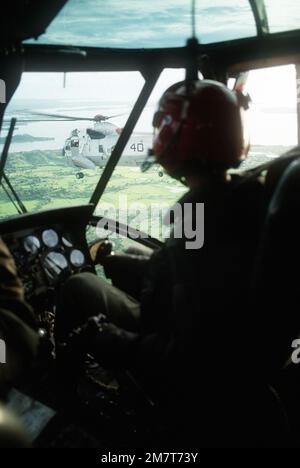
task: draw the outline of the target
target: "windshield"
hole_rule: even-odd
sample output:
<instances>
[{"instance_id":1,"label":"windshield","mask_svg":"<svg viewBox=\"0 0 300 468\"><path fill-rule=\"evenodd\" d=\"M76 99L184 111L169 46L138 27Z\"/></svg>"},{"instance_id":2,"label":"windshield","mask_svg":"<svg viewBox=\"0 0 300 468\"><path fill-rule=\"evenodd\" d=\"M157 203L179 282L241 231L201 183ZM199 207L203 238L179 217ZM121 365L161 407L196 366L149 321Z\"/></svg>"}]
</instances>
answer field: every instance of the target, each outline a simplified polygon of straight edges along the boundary
<instances>
[{"instance_id":1,"label":"windshield","mask_svg":"<svg viewBox=\"0 0 300 468\"><path fill-rule=\"evenodd\" d=\"M6 166L5 172L29 212L88 203L97 185L109 158L144 83L142 76L137 72L115 72L111 73L69 73L65 76L61 73L25 73L18 89L7 110L0 142L3 147L11 116L18 118ZM184 79L185 70L165 69L159 79L95 210L96 215L103 215L142 230L153 237L163 239L162 219L164 212L184 194L186 189L183 185L167 176L159 166L154 166L145 173L141 173L141 166L152 143L152 117L160 96L170 85ZM247 82L247 90L252 98L252 105L247 114L248 128L252 145L248 158L242 165L240 169L248 169L261 164L283 153L297 143L297 94L295 65L250 71ZM1 219L16 215L18 211L9 198L9 193L0 187Z\"/></svg>"},{"instance_id":2,"label":"windshield","mask_svg":"<svg viewBox=\"0 0 300 468\"><path fill-rule=\"evenodd\" d=\"M131 111L144 84L144 80L138 72L128 72L96 73L24 73L20 85L6 111L0 142L2 151L11 118L16 117L17 121L5 169L5 173L28 212L36 212L47 209L88 203L96 187ZM152 144L152 115L161 95L172 83L184 79L185 71L181 70L165 70L161 75L137 124L124 150L107 188L96 211L99 215L105 203L111 202L118 207L120 194L126 196L130 202L143 199L148 207L150 203L156 200L166 207L171 206L185 189L181 184L171 179L156 166L143 175L141 167ZM18 207L11 200L11 193L6 183L0 189L1 219L18 215ZM145 225L139 225L148 232ZM162 235L153 232L158 238Z\"/></svg>"},{"instance_id":3,"label":"windshield","mask_svg":"<svg viewBox=\"0 0 300 468\"><path fill-rule=\"evenodd\" d=\"M28 211L33 212L45 209L88 203L99 179L140 92L145 82L139 72L120 73L70 73L65 76L63 73L24 73L20 84L6 111L0 141L2 151L11 118L16 116L17 122L5 169L6 173ZM0 187L1 218L17 214L15 206L11 202L6 191ZM142 140L142 154L146 155L146 141Z\"/></svg>"},{"instance_id":4,"label":"windshield","mask_svg":"<svg viewBox=\"0 0 300 468\"><path fill-rule=\"evenodd\" d=\"M300 2L297 0L287 0L283 1L277 0L265 0L265 5L267 12L269 27L271 33L280 32L289 30L298 29L300 22Z\"/></svg>"},{"instance_id":5,"label":"windshield","mask_svg":"<svg viewBox=\"0 0 300 468\"><path fill-rule=\"evenodd\" d=\"M250 169L266 163L283 154L298 144L298 134L297 103L298 99L297 92L296 70L295 65L280 66L253 70L249 71L245 91L251 95L251 102L250 107L245 116L246 128L249 134L251 146L248 157L239 169Z\"/></svg>"},{"instance_id":6,"label":"windshield","mask_svg":"<svg viewBox=\"0 0 300 468\"><path fill-rule=\"evenodd\" d=\"M191 36L191 2L187 0L153 0L149 2L137 0L128 0L124 2L117 0L104 1L100 0L69 0L47 29L46 33L40 36L37 42L43 44L53 44L83 46L104 47L138 48L143 47L169 47L184 46L187 38ZM202 43L209 43L255 36L256 30L253 14L248 0L201 0L196 3L196 29L197 35ZM37 41L33 39L26 42L33 43Z\"/></svg>"}]
</instances>

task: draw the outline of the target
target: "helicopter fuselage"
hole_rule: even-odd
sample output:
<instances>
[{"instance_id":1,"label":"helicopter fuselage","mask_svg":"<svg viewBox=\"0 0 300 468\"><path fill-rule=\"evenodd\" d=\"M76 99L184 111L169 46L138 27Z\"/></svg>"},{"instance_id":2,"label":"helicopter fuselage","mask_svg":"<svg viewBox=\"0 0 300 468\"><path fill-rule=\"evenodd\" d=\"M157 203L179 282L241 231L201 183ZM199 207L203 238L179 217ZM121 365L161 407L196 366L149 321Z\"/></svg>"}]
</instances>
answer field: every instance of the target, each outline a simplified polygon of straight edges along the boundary
<instances>
[{"instance_id":1,"label":"helicopter fuselage","mask_svg":"<svg viewBox=\"0 0 300 468\"><path fill-rule=\"evenodd\" d=\"M95 122L94 128L77 128L72 131L70 136L66 141L63 150L63 154L75 165L84 168L89 169L97 166L101 167L106 159L110 156L121 132L121 130L115 125L108 122Z\"/></svg>"},{"instance_id":2,"label":"helicopter fuselage","mask_svg":"<svg viewBox=\"0 0 300 468\"><path fill-rule=\"evenodd\" d=\"M107 160L111 155L121 133L122 129L109 122L99 122L95 121L94 128L75 128L65 142L62 152L69 162L75 166L82 169L95 169L97 166L101 168L105 166ZM129 142L126 146L122 160L125 165L140 165L146 157L147 149L151 147L151 134L136 134L132 136Z\"/></svg>"}]
</instances>

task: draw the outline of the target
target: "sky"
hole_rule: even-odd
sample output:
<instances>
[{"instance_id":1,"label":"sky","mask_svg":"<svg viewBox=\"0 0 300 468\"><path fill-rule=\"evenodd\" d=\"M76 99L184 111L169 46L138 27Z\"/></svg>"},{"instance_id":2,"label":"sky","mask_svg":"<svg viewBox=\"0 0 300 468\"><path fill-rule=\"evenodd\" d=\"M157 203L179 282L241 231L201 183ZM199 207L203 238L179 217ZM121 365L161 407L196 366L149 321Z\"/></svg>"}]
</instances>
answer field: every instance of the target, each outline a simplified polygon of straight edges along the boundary
<instances>
[{"instance_id":1,"label":"sky","mask_svg":"<svg viewBox=\"0 0 300 468\"><path fill-rule=\"evenodd\" d=\"M251 141L260 144L292 145L297 145L297 116L296 112L297 98L296 73L294 65L275 67L250 72L247 85L247 89L252 99L253 103L248 114L248 122Z\"/></svg>"},{"instance_id":2,"label":"sky","mask_svg":"<svg viewBox=\"0 0 300 468\"><path fill-rule=\"evenodd\" d=\"M15 95L15 99L68 99L81 101L88 100L101 100L117 102L120 101L131 101L137 97L137 91L142 88L144 80L139 72L113 72L101 73L81 72L75 73L66 74L66 88L63 87L64 79L63 73L25 73L23 74L21 83Z\"/></svg>"}]
</instances>

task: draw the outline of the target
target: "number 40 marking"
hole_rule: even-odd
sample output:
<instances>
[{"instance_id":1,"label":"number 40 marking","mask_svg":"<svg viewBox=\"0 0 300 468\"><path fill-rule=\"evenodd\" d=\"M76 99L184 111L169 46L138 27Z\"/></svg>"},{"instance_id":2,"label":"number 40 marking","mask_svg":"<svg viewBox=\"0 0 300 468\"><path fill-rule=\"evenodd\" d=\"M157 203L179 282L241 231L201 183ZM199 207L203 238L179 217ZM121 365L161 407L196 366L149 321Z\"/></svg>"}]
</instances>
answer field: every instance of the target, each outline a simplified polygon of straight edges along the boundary
<instances>
[{"instance_id":1,"label":"number 40 marking","mask_svg":"<svg viewBox=\"0 0 300 468\"><path fill-rule=\"evenodd\" d=\"M130 149L131 149L136 152L136 151L139 152L143 152L144 150L144 144L141 142L137 144L133 143L130 147Z\"/></svg>"}]
</instances>

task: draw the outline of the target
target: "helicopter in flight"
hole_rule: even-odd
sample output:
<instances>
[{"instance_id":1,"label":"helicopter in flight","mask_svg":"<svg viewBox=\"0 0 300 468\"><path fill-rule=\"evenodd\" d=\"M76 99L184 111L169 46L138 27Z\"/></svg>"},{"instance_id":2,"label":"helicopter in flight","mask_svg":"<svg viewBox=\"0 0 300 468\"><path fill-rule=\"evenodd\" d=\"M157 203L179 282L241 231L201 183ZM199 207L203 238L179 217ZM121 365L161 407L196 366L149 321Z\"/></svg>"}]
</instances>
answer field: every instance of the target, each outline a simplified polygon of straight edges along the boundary
<instances>
[{"instance_id":1,"label":"helicopter in flight","mask_svg":"<svg viewBox=\"0 0 300 468\"><path fill-rule=\"evenodd\" d=\"M107 116L106 115L98 114L93 117L74 116L51 113L33 112L30 113L35 116L34 119L19 120L21 122L33 122L48 121L55 122L74 121L93 122L93 127L79 126L73 129L65 141L62 150L62 154L70 164L74 166L78 171L76 174L76 179L83 179L85 175L83 170L94 170L98 168L102 169L111 155L123 129L108 120L127 115L123 113ZM131 137L123 153L120 163L127 166L141 166L145 160L147 155L147 151L152 145L150 133L135 133ZM162 177L164 173L161 168L157 168L158 177Z\"/></svg>"}]
</instances>

